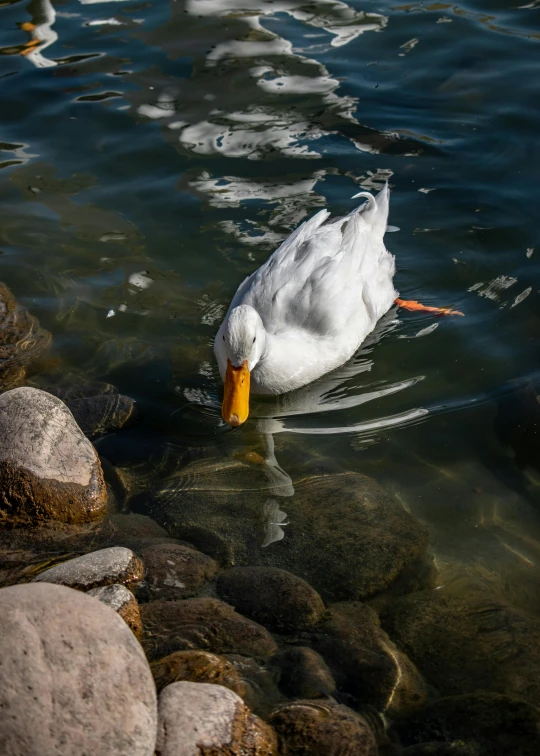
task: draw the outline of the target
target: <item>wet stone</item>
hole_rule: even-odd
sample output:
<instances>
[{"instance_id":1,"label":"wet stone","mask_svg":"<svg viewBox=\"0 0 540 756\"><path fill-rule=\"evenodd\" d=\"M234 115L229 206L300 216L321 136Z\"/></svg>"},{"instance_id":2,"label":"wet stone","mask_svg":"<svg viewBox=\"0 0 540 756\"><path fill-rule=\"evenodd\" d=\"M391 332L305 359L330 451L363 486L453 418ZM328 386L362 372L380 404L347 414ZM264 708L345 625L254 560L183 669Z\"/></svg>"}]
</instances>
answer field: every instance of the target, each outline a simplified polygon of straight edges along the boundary
<instances>
[{"instance_id":1,"label":"wet stone","mask_svg":"<svg viewBox=\"0 0 540 756\"><path fill-rule=\"evenodd\" d=\"M402 726L400 734L404 743L411 746L403 751L404 756L475 756L479 754L493 756L536 756L540 753L540 709L522 700L499 694L480 693L443 698L435 701ZM462 750L457 749L458 742L462 746Z\"/></svg>"},{"instance_id":2,"label":"wet stone","mask_svg":"<svg viewBox=\"0 0 540 756\"><path fill-rule=\"evenodd\" d=\"M136 412L135 401L129 397L118 394L107 394L105 395L79 398L66 401L66 405L72 413L77 423L83 432L88 438L93 439L124 427L134 419Z\"/></svg>"},{"instance_id":3,"label":"wet stone","mask_svg":"<svg viewBox=\"0 0 540 756\"><path fill-rule=\"evenodd\" d=\"M0 282L0 391L9 389L19 385L24 381L29 365L43 355L50 344L52 336L49 332L41 328L37 319L29 313L27 309L16 302L12 294L4 284Z\"/></svg>"},{"instance_id":4,"label":"wet stone","mask_svg":"<svg viewBox=\"0 0 540 756\"><path fill-rule=\"evenodd\" d=\"M367 721L361 716L345 706L329 702L300 700L278 707L268 721L278 734L279 753L283 756L343 756L377 756L377 749L375 737Z\"/></svg>"},{"instance_id":5,"label":"wet stone","mask_svg":"<svg viewBox=\"0 0 540 756\"><path fill-rule=\"evenodd\" d=\"M113 385L106 382L78 380L74 380L70 382L45 383L39 387L55 396L66 403L75 400L106 395L113 395L118 394L118 389Z\"/></svg>"},{"instance_id":6,"label":"wet stone","mask_svg":"<svg viewBox=\"0 0 540 756\"><path fill-rule=\"evenodd\" d=\"M239 654L227 654L226 658L234 667L245 686L245 690L241 697L252 712L266 720L274 708L286 699L278 688L279 671L270 662L259 661Z\"/></svg>"},{"instance_id":7,"label":"wet stone","mask_svg":"<svg viewBox=\"0 0 540 756\"><path fill-rule=\"evenodd\" d=\"M428 696L428 686L411 660L399 650L380 626L376 613L367 605L356 602L344 602L330 605L327 617L310 637L310 643L324 658L333 672L339 689L354 696L360 704L369 704L392 718L398 718L410 715L423 706Z\"/></svg>"},{"instance_id":8,"label":"wet stone","mask_svg":"<svg viewBox=\"0 0 540 756\"><path fill-rule=\"evenodd\" d=\"M194 549L176 543L165 543L154 545L144 549L141 554L145 567L145 575L144 582L138 590L138 594L143 600L162 599L179 599L188 598L196 595L207 581L212 579L218 569L217 565L213 559Z\"/></svg>"},{"instance_id":9,"label":"wet stone","mask_svg":"<svg viewBox=\"0 0 540 756\"><path fill-rule=\"evenodd\" d=\"M262 465L249 466L238 461L209 459L193 462L165 481L159 490L137 504L139 511L149 514L175 537L189 541L224 564L242 566L253 564L286 569L306 581L326 600L345 600L366 598L388 587L404 570L424 553L427 545L427 532L399 503L386 493L369 477L353 472L330 473L318 469L316 465L306 466L292 498L280 499L279 506L272 497L275 490L269 482ZM281 533L277 537L274 532L278 526Z\"/></svg>"},{"instance_id":10,"label":"wet stone","mask_svg":"<svg viewBox=\"0 0 540 756\"><path fill-rule=\"evenodd\" d=\"M413 594L397 601L381 615L382 624L400 649L407 653L425 677L443 695L456 695L481 691L488 691L516 696L536 705L540 705L540 621L509 605L479 596L465 599L449 598L438 591Z\"/></svg>"},{"instance_id":11,"label":"wet stone","mask_svg":"<svg viewBox=\"0 0 540 756\"><path fill-rule=\"evenodd\" d=\"M303 580L284 570L270 567L236 567L219 574L217 582L217 591L220 598L232 605L241 613L271 629L278 631L291 631L307 629L317 624L324 613L325 608L321 598L315 590Z\"/></svg>"},{"instance_id":12,"label":"wet stone","mask_svg":"<svg viewBox=\"0 0 540 756\"><path fill-rule=\"evenodd\" d=\"M156 752L160 756L211 756L219 754L226 756L272 756L277 753L275 735L270 727L251 713L239 697L233 692L222 686L203 683L180 682L167 686L161 693L159 699L159 716Z\"/></svg>"},{"instance_id":13,"label":"wet stone","mask_svg":"<svg viewBox=\"0 0 540 756\"><path fill-rule=\"evenodd\" d=\"M179 681L200 682L225 686L243 698L246 691L246 687L234 665L223 656L199 650L190 650L188 651L178 651L152 664L151 667L158 692L168 685Z\"/></svg>"},{"instance_id":14,"label":"wet stone","mask_svg":"<svg viewBox=\"0 0 540 756\"><path fill-rule=\"evenodd\" d=\"M140 640L142 636L142 626L139 607L138 603L131 591L123 585L119 584L114 584L91 589L88 593L118 613L130 628L137 638Z\"/></svg>"},{"instance_id":15,"label":"wet stone","mask_svg":"<svg viewBox=\"0 0 540 756\"><path fill-rule=\"evenodd\" d=\"M58 398L37 389L22 387L0 394L0 524L7 526L35 526L51 520L68 523L86 522L104 515L107 507L107 491L97 453L78 427L66 406Z\"/></svg>"},{"instance_id":16,"label":"wet stone","mask_svg":"<svg viewBox=\"0 0 540 756\"><path fill-rule=\"evenodd\" d=\"M93 552L84 555L61 563L43 572L35 578L34 582L59 584L80 590L86 591L95 587L115 584L130 585L141 580L144 572L143 562L131 551L123 547L111 547Z\"/></svg>"},{"instance_id":17,"label":"wet stone","mask_svg":"<svg viewBox=\"0 0 540 756\"><path fill-rule=\"evenodd\" d=\"M73 756L78 753L100 756L149 756L153 754L157 728L156 694L149 666L139 643L121 618L108 607L85 594L58 585L33 583L0 589L0 698L0 753L12 756Z\"/></svg>"},{"instance_id":18,"label":"wet stone","mask_svg":"<svg viewBox=\"0 0 540 756\"><path fill-rule=\"evenodd\" d=\"M280 674L279 685L284 694L291 698L299 698L312 699L332 697L336 691L336 685L332 673L322 657L313 649L306 647L290 647L271 658L270 663L279 669Z\"/></svg>"},{"instance_id":19,"label":"wet stone","mask_svg":"<svg viewBox=\"0 0 540 756\"><path fill-rule=\"evenodd\" d=\"M140 606L144 629L143 645L148 656L153 661L178 650L205 650L216 654L237 653L255 658L266 659L277 651L275 642L267 630L260 625L235 612L232 607L218 600L210 598L194 598L181 601L156 601Z\"/></svg>"}]
</instances>

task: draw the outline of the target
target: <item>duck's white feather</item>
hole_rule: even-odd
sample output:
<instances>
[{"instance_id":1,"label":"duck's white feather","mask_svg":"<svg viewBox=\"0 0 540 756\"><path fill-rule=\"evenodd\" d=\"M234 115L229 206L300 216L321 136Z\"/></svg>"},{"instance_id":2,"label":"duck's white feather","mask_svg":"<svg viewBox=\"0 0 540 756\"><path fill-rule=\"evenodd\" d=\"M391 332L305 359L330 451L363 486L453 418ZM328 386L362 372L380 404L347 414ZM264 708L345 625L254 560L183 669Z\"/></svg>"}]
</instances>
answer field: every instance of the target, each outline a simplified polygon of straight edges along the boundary
<instances>
[{"instance_id":1,"label":"duck's white feather","mask_svg":"<svg viewBox=\"0 0 540 756\"><path fill-rule=\"evenodd\" d=\"M383 237L387 227L389 192L387 185L376 198L367 193L360 193L368 201L347 216L327 222L330 212L322 210L295 230L258 270L243 282L234 296L226 317L216 337L215 349L221 374L225 374L227 363L227 345L223 339L231 311L240 305L250 305L259 315L266 331L266 348L251 371L251 388L254 393L279 394L298 388L343 364L351 357L382 316L391 306L397 295L393 287L394 258L385 248Z\"/></svg>"}]
</instances>

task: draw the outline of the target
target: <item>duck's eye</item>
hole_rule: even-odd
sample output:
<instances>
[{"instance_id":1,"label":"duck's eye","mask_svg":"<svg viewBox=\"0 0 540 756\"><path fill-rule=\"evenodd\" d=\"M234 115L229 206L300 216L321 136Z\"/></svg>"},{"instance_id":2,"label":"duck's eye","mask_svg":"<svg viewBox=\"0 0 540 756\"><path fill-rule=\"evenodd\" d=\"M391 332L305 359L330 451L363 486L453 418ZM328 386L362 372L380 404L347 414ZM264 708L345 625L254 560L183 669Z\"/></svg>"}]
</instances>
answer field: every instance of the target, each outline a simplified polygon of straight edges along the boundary
<instances>
[{"instance_id":1,"label":"duck's eye","mask_svg":"<svg viewBox=\"0 0 540 756\"><path fill-rule=\"evenodd\" d=\"M255 343L256 339L256 335L253 339L253 342L251 343Z\"/></svg>"},{"instance_id":2,"label":"duck's eye","mask_svg":"<svg viewBox=\"0 0 540 756\"><path fill-rule=\"evenodd\" d=\"M222 339L223 337L223 341L225 341L225 336L223 335Z\"/></svg>"}]
</instances>

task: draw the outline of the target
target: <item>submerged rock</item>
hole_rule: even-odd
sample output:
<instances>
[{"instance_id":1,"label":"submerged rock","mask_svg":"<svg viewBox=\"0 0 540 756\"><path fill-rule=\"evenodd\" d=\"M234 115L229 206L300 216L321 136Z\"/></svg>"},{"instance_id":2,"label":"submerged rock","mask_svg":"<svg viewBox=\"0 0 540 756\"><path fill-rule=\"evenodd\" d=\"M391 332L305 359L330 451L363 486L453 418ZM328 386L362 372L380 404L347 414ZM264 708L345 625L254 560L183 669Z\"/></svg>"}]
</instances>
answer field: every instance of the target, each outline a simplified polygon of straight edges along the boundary
<instances>
[{"instance_id":1,"label":"submerged rock","mask_svg":"<svg viewBox=\"0 0 540 756\"><path fill-rule=\"evenodd\" d=\"M0 391L12 388L24 382L28 366L42 355L51 342L51 334L40 327L38 320L28 312L26 308L16 302L12 294L4 284L0 282Z\"/></svg>"},{"instance_id":2,"label":"submerged rock","mask_svg":"<svg viewBox=\"0 0 540 756\"><path fill-rule=\"evenodd\" d=\"M370 596L387 587L424 552L427 544L427 532L400 504L382 490L374 480L355 472L329 474L312 465L295 486L295 495L279 504L288 516L287 524L283 520L284 511L279 514L281 524L286 526L283 539L268 545L269 509L268 502L273 490L261 465L248 466L234 460L227 461L211 459L193 462L167 480L150 498L138 502L139 510L150 514L175 537L187 540L229 566L253 564L284 568L305 580L317 590L325 600L358 599Z\"/></svg>"},{"instance_id":3,"label":"submerged rock","mask_svg":"<svg viewBox=\"0 0 540 756\"><path fill-rule=\"evenodd\" d=\"M475 756L482 753L492 756L535 756L540 753L540 709L521 700L498 694L479 693L439 699L427 707L403 726L400 733L406 744L420 743L404 750L404 756L440 756Z\"/></svg>"},{"instance_id":4,"label":"submerged rock","mask_svg":"<svg viewBox=\"0 0 540 756\"><path fill-rule=\"evenodd\" d=\"M140 645L124 622L110 608L90 597L62 586L47 584L29 584L0 589L0 711L0 752L12 756L72 756L77 753L99 756L149 756L153 755L157 726L156 693L149 667Z\"/></svg>"},{"instance_id":5,"label":"submerged rock","mask_svg":"<svg viewBox=\"0 0 540 756\"><path fill-rule=\"evenodd\" d=\"M409 655L429 682L445 696L483 691L504 693L522 698L536 705L540 704L540 621L508 605L480 597L464 599L447 598L438 591L413 594L397 601L381 615L382 624L401 649Z\"/></svg>"},{"instance_id":6,"label":"submerged rock","mask_svg":"<svg viewBox=\"0 0 540 756\"><path fill-rule=\"evenodd\" d=\"M392 718L398 718L410 715L425 704L428 694L428 687L416 667L406 655L398 649L381 627L377 616L371 608L358 602L344 602L330 605L327 617L310 637L311 643L324 658L334 673L339 689L354 696L360 704L369 704Z\"/></svg>"},{"instance_id":7,"label":"submerged rock","mask_svg":"<svg viewBox=\"0 0 540 756\"><path fill-rule=\"evenodd\" d=\"M97 453L76 424L71 413L59 399L37 389L22 387L0 394L0 524L7 526L33 526L52 520L69 523L85 522L104 515L107 505L107 491Z\"/></svg>"},{"instance_id":8,"label":"submerged rock","mask_svg":"<svg viewBox=\"0 0 540 756\"><path fill-rule=\"evenodd\" d=\"M336 692L336 684L331 672L324 660L316 651L307 647L290 647L271 658L270 663L278 668L280 672L279 685L284 694L292 698L300 698L311 699L332 697Z\"/></svg>"},{"instance_id":9,"label":"submerged rock","mask_svg":"<svg viewBox=\"0 0 540 756\"><path fill-rule=\"evenodd\" d=\"M217 582L217 591L220 598L232 605L241 613L270 628L279 631L291 631L308 629L318 623L325 610L324 604L316 591L302 579L284 570L267 567L236 567L219 574Z\"/></svg>"},{"instance_id":10,"label":"submerged rock","mask_svg":"<svg viewBox=\"0 0 540 756\"><path fill-rule=\"evenodd\" d=\"M144 599L181 599L195 596L204 584L214 576L218 569L217 565L213 559L194 549L176 543L164 543L153 545L143 550L141 554L145 567L145 579L138 592Z\"/></svg>"},{"instance_id":11,"label":"submerged rock","mask_svg":"<svg viewBox=\"0 0 540 756\"><path fill-rule=\"evenodd\" d=\"M272 636L260 625L236 613L232 607L218 600L210 598L194 598L181 601L157 601L141 605L141 611L144 629L143 644L149 658L154 660L178 650L202 649L218 654L237 653L263 659L267 658L276 652L277 648Z\"/></svg>"},{"instance_id":12,"label":"submerged rock","mask_svg":"<svg viewBox=\"0 0 540 756\"><path fill-rule=\"evenodd\" d=\"M270 727L252 714L236 694L222 686L202 683L179 682L168 686L161 692L159 699L159 719L156 752L160 756L208 756L219 753L225 756L272 756L277 753L275 735Z\"/></svg>"},{"instance_id":13,"label":"submerged rock","mask_svg":"<svg viewBox=\"0 0 540 756\"><path fill-rule=\"evenodd\" d=\"M300 700L278 707L270 717L269 722L278 734L279 753L286 756L377 756L377 749L375 737L367 721L347 707L339 704L319 701Z\"/></svg>"},{"instance_id":14,"label":"submerged rock","mask_svg":"<svg viewBox=\"0 0 540 756\"><path fill-rule=\"evenodd\" d=\"M87 437L92 439L122 428L134 419L136 413L136 409L134 400L126 396L118 394L107 394L103 395L72 399L66 402L80 428Z\"/></svg>"},{"instance_id":15,"label":"submerged rock","mask_svg":"<svg viewBox=\"0 0 540 756\"><path fill-rule=\"evenodd\" d=\"M225 686L243 698L246 692L246 687L234 665L222 656L204 651L196 650L178 651L152 664L151 667L158 692L168 685L179 681L200 682Z\"/></svg>"},{"instance_id":16,"label":"submerged rock","mask_svg":"<svg viewBox=\"0 0 540 756\"><path fill-rule=\"evenodd\" d=\"M35 578L34 582L56 583L80 590L85 591L95 587L115 584L130 585L141 580L144 573L144 566L140 559L129 549L122 547L112 547L93 552L84 555L61 563L41 573Z\"/></svg>"},{"instance_id":17,"label":"submerged rock","mask_svg":"<svg viewBox=\"0 0 540 756\"><path fill-rule=\"evenodd\" d=\"M119 584L113 584L92 589L87 593L111 608L119 614L139 640L142 638L142 625L138 603L131 591L123 585Z\"/></svg>"}]
</instances>

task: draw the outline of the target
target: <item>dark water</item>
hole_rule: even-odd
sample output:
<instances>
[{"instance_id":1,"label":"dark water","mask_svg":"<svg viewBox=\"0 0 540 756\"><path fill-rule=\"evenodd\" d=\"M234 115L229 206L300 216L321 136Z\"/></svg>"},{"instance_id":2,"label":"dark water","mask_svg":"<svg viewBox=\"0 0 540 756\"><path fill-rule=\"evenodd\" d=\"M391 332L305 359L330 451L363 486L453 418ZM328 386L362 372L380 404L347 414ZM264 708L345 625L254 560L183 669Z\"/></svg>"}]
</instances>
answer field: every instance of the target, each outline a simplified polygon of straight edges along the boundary
<instances>
[{"instance_id":1,"label":"dark water","mask_svg":"<svg viewBox=\"0 0 540 756\"><path fill-rule=\"evenodd\" d=\"M441 583L457 592L476 579L524 609L539 612L540 493L533 469L539 458L536 437L540 276L539 199L540 6L539 2L392 3L208 0L165 2L32 1L0 4L1 172L0 277L53 335L51 360L64 375L110 381L140 404L140 425L99 442L100 451L119 464L143 460L165 444L204 447L225 458L256 430L274 439L276 458L285 470L291 443L375 477L429 526ZM222 426L219 415L220 382L210 345L234 289L301 220L325 205L335 214L349 212L358 188L377 189L388 179L393 189L390 222L401 229L385 238L399 265L395 284L404 297L463 310L465 318L434 319L424 314L392 313L351 365L280 404L255 404L250 426L234 432ZM529 468L519 469L503 442L507 425ZM519 386L532 380L532 392L520 399ZM496 413L502 413L503 433L496 434Z\"/></svg>"}]
</instances>

